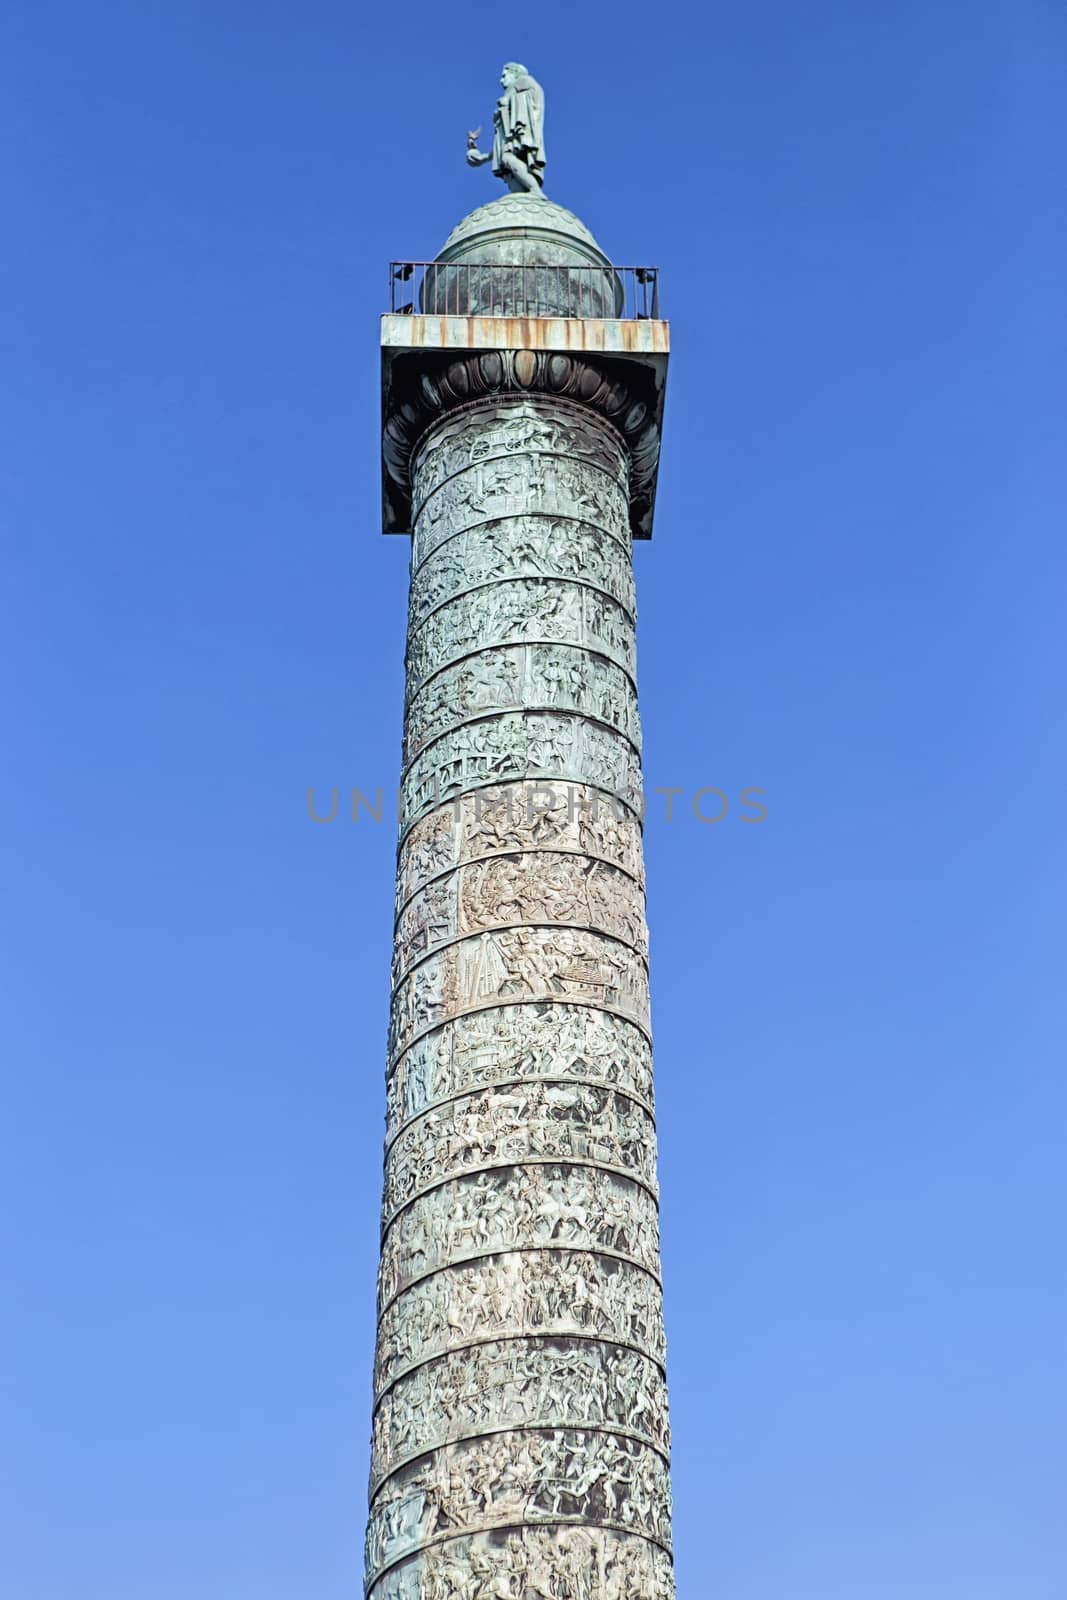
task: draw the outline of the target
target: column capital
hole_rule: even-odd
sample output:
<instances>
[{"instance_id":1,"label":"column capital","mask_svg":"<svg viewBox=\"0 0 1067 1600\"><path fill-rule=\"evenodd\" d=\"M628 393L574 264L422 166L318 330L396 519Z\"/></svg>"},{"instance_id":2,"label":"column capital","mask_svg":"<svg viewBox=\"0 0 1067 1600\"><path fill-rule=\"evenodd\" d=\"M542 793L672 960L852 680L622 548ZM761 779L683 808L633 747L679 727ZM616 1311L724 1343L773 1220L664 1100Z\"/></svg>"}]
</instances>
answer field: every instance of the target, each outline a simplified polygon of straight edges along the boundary
<instances>
[{"instance_id":1,"label":"column capital","mask_svg":"<svg viewBox=\"0 0 1067 1600\"><path fill-rule=\"evenodd\" d=\"M651 538L669 347L669 323L657 319L629 320L504 317L458 317L388 314L382 317L383 470L383 532L411 533L411 459L420 439L431 425L449 412L483 398L560 397L587 407L613 425L624 441L630 461L630 524L634 538Z\"/></svg>"}]
</instances>

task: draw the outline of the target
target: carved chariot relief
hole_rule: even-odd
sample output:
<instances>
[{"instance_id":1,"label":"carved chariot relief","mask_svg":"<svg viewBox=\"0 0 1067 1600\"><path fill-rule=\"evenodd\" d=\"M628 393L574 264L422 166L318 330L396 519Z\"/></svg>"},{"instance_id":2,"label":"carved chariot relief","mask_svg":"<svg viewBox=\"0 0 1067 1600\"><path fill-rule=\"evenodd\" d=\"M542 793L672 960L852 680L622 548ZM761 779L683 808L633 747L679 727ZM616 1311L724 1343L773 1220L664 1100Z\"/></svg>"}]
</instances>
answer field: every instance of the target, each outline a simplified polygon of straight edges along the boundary
<instances>
[{"instance_id":1,"label":"carved chariot relief","mask_svg":"<svg viewBox=\"0 0 1067 1600\"><path fill-rule=\"evenodd\" d=\"M382 1318L375 1374L376 1395L410 1367L452 1350L488 1340L527 1335L552 1337L585 1336L636 1347L661 1366L666 1356L660 1284L645 1271L616 1257L552 1247L481 1258L429 1275L396 1299Z\"/></svg>"},{"instance_id":2,"label":"carved chariot relief","mask_svg":"<svg viewBox=\"0 0 1067 1600\"><path fill-rule=\"evenodd\" d=\"M437 1543L411 1560L387 1571L368 1591L368 1600L530 1600L673 1600L675 1592L671 1556L659 1545L643 1538L602 1529L573 1527L556 1530L529 1528L478 1534Z\"/></svg>"},{"instance_id":3,"label":"carved chariot relief","mask_svg":"<svg viewBox=\"0 0 1067 1600\"><path fill-rule=\"evenodd\" d=\"M373 1422L371 1481L373 1487L408 1459L464 1437L515 1427L602 1427L643 1439L668 1455L670 1439L665 1382L660 1367L634 1349L591 1340L513 1339L478 1345L440 1357L400 1377L378 1402Z\"/></svg>"},{"instance_id":4,"label":"carved chariot relief","mask_svg":"<svg viewBox=\"0 0 1067 1600\"><path fill-rule=\"evenodd\" d=\"M659 1265L658 1211L650 1189L618 1174L589 1166L573 1167L562 1165L494 1169L454 1180L416 1198L385 1228L379 1276L379 1307L383 1312L393 1298L418 1279L449 1265L483 1255L550 1245L626 1257L658 1277Z\"/></svg>"},{"instance_id":5,"label":"carved chariot relief","mask_svg":"<svg viewBox=\"0 0 1067 1600\"><path fill-rule=\"evenodd\" d=\"M671 1494L667 1463L654 1448L630 1437L599 1431L560 1429L503 1433L459 1442L403 1468L383 1483L372 1505L366 1545L366 1571L369 1584L382 1569L415 1552L421 1546L476 1529L544 1523L567 1524L586 1522L642 1534L669 1549L671 1538Z\"/></svg>"},{"instance_id":6,"label":"carved chariot relief","mask_svg":"<svg viewBox=\"0 0 1067 1600\"><path fill-rule=\"evenodd\" d=\"M491 582L521 579L569 579L608 593L633 620L636 610L631 553L628 538L625 544L592 524L574 518L529 516L498 519L457 534L433 550L413 572L409 602L409 630L414 630L435 608L465 592Z\"/></svg>"},{"instance_id":7,"label":"carved chariot relief","mask_svg":"<svg viewBox=\"0 0 1067 1600\"><path fill-rule=\"evenodd\" d=\"M465 862L495 854L539 850L571 852L603 860L620 868L643 886L644 879L640 824L633 814L598 790L575 784L534 789L532 785L516 784L478 790L424 816L407 832L400 847L397 883L397 911L431 879Z\"/></svg>"},{"instance_id":8,"label":"carved chariot relief","mask_svg":"<svg viewBox=\"0 0 1067 1600\"><path fill-rule=\"evenodd\" d=\"M388 1220L417 1194L464 1173L488 1167L536 1161L582 1161L622 1171L651 1188L655 1188L655 1131L647 1110L616 1091L586 1084L548 1080L495 1087L440 1105L407 1125L386 1153L383 1216Z\"/></svg>"},{"instance_id":9,"label":"carved chariot relief","mask_svg":"<svg viewBox=\"0 0 1067 1600\"><path fill-rule=\"evenodd\" d=\"M416 1035L460 1013L498 1004L503 1000L585 1000L649 1026L647 975L644 960L625 944L594 932L569 928L521 927L486 933L447 946L425 957L398 985L393 996L390 1054L403 1050Z\"/></svg>"},{"instance_id":10,"label":"carved chariot relief","mask_svg":"<svg viewBox=\"0 0 1067 1600\"><path fill-rule=\"evenodd\" d=\"M553 782L564 792L569 784L584 784L603 790L639 814L643 803L639 757L629 740L602 725L563 712L510 712L463 725L426 746L412 762L401 783L401 800L405 827L442 802L479 787L498 788L527 780Z\"/></svg>"},{"instance_id":11,"label":"carved chariot relief","mask_svg":"<svg viewBox=\"0 0 1067 1600\"><path fill-rule=\"evenodd\" d=\"M399 1058L388 1077L386 1137L391 1143L402 1124L443 1100L484 1085L548 1078L596 1082L611 1086L652 1109L651 1047L646 1036L632 1023L594 1006L553 1003L526 1004L519 1009L506 1005L462 1016L420 1037Z\"/></svg>"},{"instance_id":12,"label":"carved chariot relief","mask_svg":"<svg viewBox=\"0 0 1067 1600\"><path fill-rule=\"evenodd\" d=\"M489 929L528 924L567 925L595 929L631 945L646 957L648 943L643 891L627 874L601 861L569 853L545 852L495 856L469 864L434 880L407 902L397 924L394 961L394 984L423 956L455 938Z\"/></svg>"},{"instance_id":13,"label":"carved chariot relief","mask_svg":"<svg viewBox=\"0 0 1067 1600\"><path fill-rule=\"evenodd\" d=\"M633 621L618 603L599 590L571 580L523 578L464 592L436 609L408 636L407 683L410 700L427 677L460 658L498 645L536 641L581 646L615 661L633 680L636 668Z\"/></svg>"}]
</instances>

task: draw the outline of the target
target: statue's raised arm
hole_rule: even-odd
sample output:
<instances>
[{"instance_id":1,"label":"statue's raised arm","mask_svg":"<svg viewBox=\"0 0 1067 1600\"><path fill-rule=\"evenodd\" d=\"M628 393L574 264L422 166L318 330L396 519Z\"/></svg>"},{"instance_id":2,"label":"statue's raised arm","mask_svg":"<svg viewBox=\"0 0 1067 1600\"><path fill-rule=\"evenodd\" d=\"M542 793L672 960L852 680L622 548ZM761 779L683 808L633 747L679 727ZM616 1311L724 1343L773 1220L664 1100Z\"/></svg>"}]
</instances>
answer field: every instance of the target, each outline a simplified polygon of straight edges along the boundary
<instances>
[{"instance_id":1,"label":"statue's raised arm","mask_svg":"<svg viewBox=\"0 0 1067 1600\"><path fill-rule=\"evenodd\" d=\"M468 133L467 161L473 167L491 160L494 174L504 180L511 191L541 195L546 161L544 145L544 93L536 80L519 63L506 63L501 74L502 93L494 114L494 139L491 153L480 151L476 145L480 129Z\"/></svg>"}]
</instances>

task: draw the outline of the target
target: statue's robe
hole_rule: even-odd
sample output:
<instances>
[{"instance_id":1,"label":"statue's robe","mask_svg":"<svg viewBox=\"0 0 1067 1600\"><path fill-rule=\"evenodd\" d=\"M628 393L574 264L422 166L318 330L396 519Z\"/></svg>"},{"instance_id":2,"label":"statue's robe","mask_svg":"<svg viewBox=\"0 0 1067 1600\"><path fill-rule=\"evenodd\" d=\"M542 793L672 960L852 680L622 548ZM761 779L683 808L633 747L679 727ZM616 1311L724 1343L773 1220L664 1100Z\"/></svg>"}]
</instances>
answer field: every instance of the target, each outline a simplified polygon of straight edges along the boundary
<instances>
[{"instance_id":1,"label":"statue's robe","mask_svg":"<svg viewBox=\"0 0 1067 1600\"><path fill-rule=\"evenodd\" d=\"M542 183L546 159L544 145L544 96L540 85L528 73L512 83L499 100L494 119L493 169L495 176L508 177L508 170L502 159L505 152L520 160L538 183Z\"/></svg>"}]
</instances>

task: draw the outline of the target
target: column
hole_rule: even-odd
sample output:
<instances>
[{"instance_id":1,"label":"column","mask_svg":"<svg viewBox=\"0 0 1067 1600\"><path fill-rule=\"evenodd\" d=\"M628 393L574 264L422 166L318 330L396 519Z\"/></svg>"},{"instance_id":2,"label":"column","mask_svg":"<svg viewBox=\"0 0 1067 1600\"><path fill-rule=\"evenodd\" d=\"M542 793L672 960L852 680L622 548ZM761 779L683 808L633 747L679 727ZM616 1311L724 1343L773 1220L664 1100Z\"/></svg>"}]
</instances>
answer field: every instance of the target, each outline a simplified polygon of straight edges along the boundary
<instances>
[{"instance_id":1,"label":"column","mask_svg":"<svg viewBox=\"0 0 1067 1600\"><path fill-rule=\"evenodd\" d=\"M625 434L582 391L604 386L592 364L571 362L570 398L521 381L521 351L503 375L471 356L466 392L450 367L452 394L419 438L411 459L413 537L402 785L405 819L399 848L367 1570L369 1600L486 1600L528 1593L579 1600L666 1600L671 1594L669 1444L660 1279L640 807L640 760L629 505L632 459Z\"/></svg>"}]
</instances>

